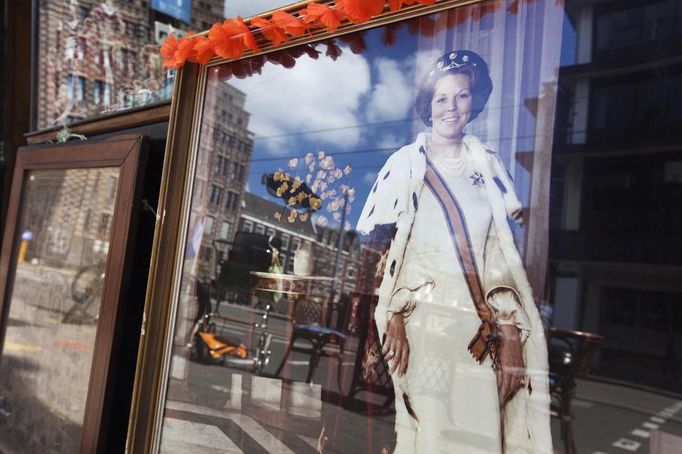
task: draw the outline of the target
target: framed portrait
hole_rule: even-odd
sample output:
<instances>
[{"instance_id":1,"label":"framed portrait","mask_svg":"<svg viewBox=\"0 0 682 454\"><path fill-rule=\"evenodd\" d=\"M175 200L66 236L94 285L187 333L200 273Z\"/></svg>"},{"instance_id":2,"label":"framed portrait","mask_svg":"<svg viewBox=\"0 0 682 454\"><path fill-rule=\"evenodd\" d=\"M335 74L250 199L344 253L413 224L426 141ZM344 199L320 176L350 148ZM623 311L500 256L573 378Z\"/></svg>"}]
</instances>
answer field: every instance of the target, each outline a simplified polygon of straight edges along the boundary
<instances>
[{"instance_id":1,"label":"framed portrait","mask_svg":"<svg viewBox=\"0 0 682 454\"><path fill-rule=\"evenodd\" d=\"M27 146L18 151L0 264L0 294L2 298L2 354L0 362L0 397L3 423L0 429L0 444L14 452L98 452L106 444L107 416L111 411L117 347L120 336L121 300L130 277L130 256L134 243L140 184L146 157L145 143L140 135L125 135L98 141Z\"/></svg>"},{"instance_id":2,"label":"framed portrait","mask_svg":"<svg viewBox=\"0 0 682 454\"><path fill-rule=\"evenodd\" d=\"M547 265L548 193L563 13L560 1L468 1L446 0L383 13L363 25L344 23L334 34L318 30L230 61L216 58L205 65L186 64L177 75L160 203L162 216L156 234L128 444L133 452L178 452L206 447L248 452L409 452L415 443L427 451L433 442L453 448L449 452L499 452L504 425L513 444L522 431L539 451L550 445L545 357L541 318ZM492 369L496 354L487 337L485 307L491 317L518 328L525 346L527 377L515 377L523 390L531 387L541 413L535 421L513 412L529 403L514 396L501 423ZM410 367L395 356L390 325L396 313L405 318L410 345ZM475 418L462 413L473 408L481 409ZM286 10L294 15L305 5L294 5Z\"/></svg>"}]
</instances>

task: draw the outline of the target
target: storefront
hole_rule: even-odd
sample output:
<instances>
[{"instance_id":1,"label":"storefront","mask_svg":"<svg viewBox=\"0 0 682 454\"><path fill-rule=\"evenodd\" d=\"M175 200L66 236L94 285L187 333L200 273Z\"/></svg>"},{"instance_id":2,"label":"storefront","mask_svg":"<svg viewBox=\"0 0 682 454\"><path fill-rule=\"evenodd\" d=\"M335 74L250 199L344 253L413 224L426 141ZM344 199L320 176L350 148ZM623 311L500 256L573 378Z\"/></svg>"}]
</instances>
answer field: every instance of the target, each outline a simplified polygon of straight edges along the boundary
<instances>
[{"instance_id":1,"label":"storefront","mask_svg":"<svg viewBox=\"0 0 682 454\"><path fill-rule=\"evenodd\" d=\"M29 146L17 152L0 259L3 346L0 367L0 449L9 452L323 452L412 453L458 452L673 453L682 444L682 415L680 240L682 173L680 153L682 1L483 0L326 1L285 6L283 2L203 2L37 2L34 131L27 131ZM184 35L190 28L208 30L206 34ZM44 144L60 135L71 142Z\"/></svg>"}]
</instances>

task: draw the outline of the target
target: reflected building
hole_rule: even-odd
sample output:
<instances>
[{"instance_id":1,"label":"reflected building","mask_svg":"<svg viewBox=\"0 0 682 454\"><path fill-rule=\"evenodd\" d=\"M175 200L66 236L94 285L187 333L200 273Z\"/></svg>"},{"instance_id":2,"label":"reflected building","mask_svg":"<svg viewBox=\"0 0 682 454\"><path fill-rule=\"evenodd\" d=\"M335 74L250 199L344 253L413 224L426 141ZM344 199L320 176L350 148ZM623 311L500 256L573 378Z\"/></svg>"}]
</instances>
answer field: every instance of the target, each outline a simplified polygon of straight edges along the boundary
<instances>
[{"instance_id":1,"label":"reflected building","mask_svg":"<svg viewBox=\"0 0 682 454\"><path fill-rule=\"evenodd\" d=\"M170 98L172 93L173 74L163 68L157 38L162 38L159 27L166 31L169 25L180 30L208 30L212 24L223 20L224 0L205 0L192 3L192 24L187 24L153 10L148 0L39 0L39 46L37 126L44 128Z\"/></svg>"},{"instance_id":2,"label":"reflected building","mask_svg":"<svg viewBox=\"0 0 682 454\"><path fill-rule=\"evenodd\" d=\"M336 259L339 241L339 228L314 225L310 216L304 223L297 219L291 223L287 221L291 208L285 209L280 221L275 218L275 213L283 212L283 205L248 192L244 196L244 206L240 221L240 231L275 237L281 240L280 257L284 273L294 274L294 256L297 249L303 244L309 245L314 262L312 266L312 276L337 277L336 296L348 295L355 290L360 262L360 245L356 232L352 231L344 234L342 251ZM315 283L313 290L317 294L331 294L331 283Z\"/></svg>"},{"instance_id":3,"label":"reflected building","mask_svg":"<svg viewBox=\"0 0 682 454\"><path fill-rule=\"evenodd\" d=\"M37 259L48 264L82 266L97 263L106 259L113 216L119 175L117 168L105 168L94 171L90 169L72 169L64 171L43 171L38 178L29 177L28 185L30 198L27 205L26 224L33 236L28 252L27 259Z\"/></svg>"},{"instance_id":4,"label":"reflected building","mask_svg":"<svg viewBox=\"0 0 682 454\"><path fill-rule=\"evenodd\" d=\"M679 233L682 228L682 147L682 67L679 63L682 49L682 0L644 2L592 1L566 3L566 18L552 171L550 230L551 287L554 326L600 333L606 337L595 373L654 386L682 389L680 383L666 382L663 372L667 364L682 356L682 330L677 322L682 316L682 284L679 279L682 262L682 242Z\"/></svg>"},{"instance_id":5,"label":"reflected building","mask_svg":"<svg viewBox=\"0 0 682 454\"><path fill-rule=\"evenodd\" d=\"M226 258L237 229L243 207L249 165L253 152L253 134L247 130L250 114L244 110L246 95L234 87L222 81L213 79L208 83L216 85L208 89L217 95L205 99L205 114L203 118L203 130L206 134L200 139L193 198L204 202L193 207L200 222L192 228L203 228L203 234L196 264L197 277L210 280L215 277L217 263Z\"/></svg>"}]
</instances>

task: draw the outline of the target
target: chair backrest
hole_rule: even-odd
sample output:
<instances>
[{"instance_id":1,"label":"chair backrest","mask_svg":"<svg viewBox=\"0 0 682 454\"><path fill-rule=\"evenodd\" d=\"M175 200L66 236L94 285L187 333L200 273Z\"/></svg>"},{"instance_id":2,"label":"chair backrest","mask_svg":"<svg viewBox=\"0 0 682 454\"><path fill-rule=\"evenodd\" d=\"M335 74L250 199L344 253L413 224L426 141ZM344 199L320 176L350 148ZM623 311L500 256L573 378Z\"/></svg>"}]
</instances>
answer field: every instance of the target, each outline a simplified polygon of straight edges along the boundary
<instances>
[{"instance_id":1,"label":"chair backrest","mask_svg":"<svg viewBox=\"0 0 682 454\"><path fill-rule=\"evenodd\" d=\"M598 347L602 344L604 337L593 333L574 331L562 330L555 328L549 328L547 335L549 357L550 371L560 377L560 379L557 384L561 386L573 385L575 379L585 377L588 373L591 366L592 358Z\"/></svg>"},{"instance_id":2,"label":"chair backrest","mask_svg":"<svg viewBox=\"0 0 682 454\"><path fill-rule=\"evenodd\" d=\"M293 316L293 322L298 325L320 326L327 327L328 320L327 313L327 302L319 298L304 297L296 300Z\"/></svg>"}]
</instances>

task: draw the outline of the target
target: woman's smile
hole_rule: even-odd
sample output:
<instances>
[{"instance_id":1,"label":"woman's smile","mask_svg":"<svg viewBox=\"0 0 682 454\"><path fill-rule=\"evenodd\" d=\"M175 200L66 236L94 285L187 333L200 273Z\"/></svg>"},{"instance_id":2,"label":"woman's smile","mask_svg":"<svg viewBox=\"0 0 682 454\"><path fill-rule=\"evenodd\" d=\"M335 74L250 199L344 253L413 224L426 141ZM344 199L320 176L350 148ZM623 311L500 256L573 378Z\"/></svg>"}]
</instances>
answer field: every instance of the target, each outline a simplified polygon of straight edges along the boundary
<instances>
[{"instance_id":1,"label":"woman's smile","mask_svg":"<svg viewBox=\"0 0 682 454\"><path fill-rule=\"evenodd\" d=\"M432 124L432 138L434 143L453 143L461 141L462 131L469 120L472 108L471 83L470 76L463 74L451 74L440 79L436 82L431 104Z\"/></svg>"}]
</instances>

